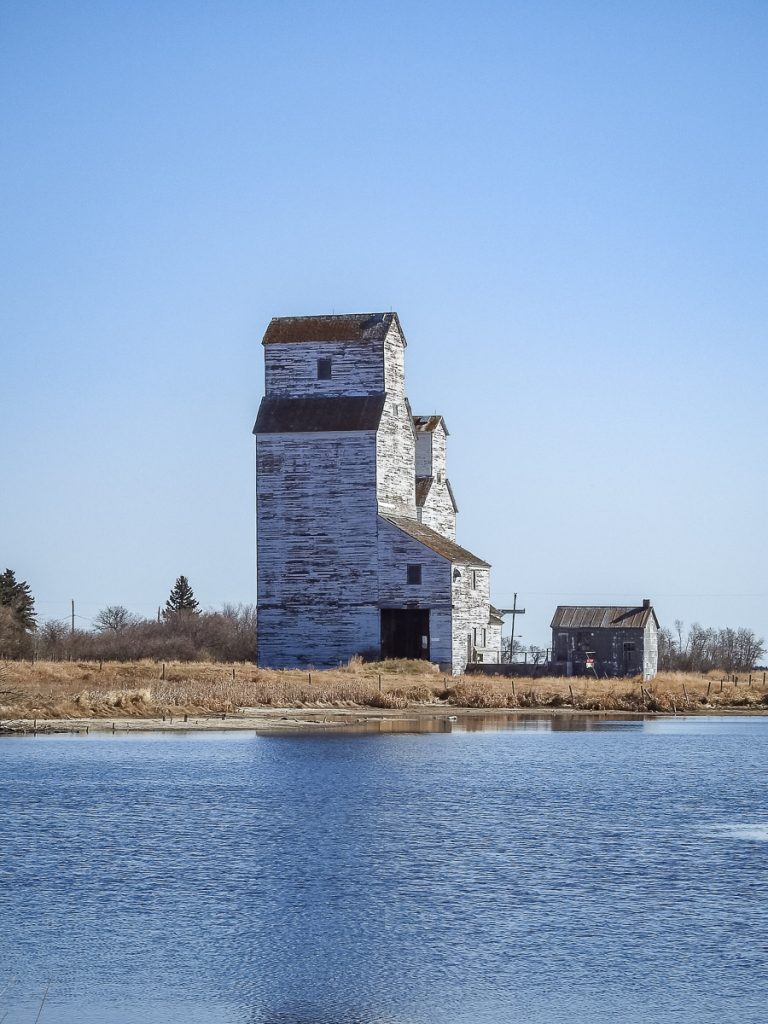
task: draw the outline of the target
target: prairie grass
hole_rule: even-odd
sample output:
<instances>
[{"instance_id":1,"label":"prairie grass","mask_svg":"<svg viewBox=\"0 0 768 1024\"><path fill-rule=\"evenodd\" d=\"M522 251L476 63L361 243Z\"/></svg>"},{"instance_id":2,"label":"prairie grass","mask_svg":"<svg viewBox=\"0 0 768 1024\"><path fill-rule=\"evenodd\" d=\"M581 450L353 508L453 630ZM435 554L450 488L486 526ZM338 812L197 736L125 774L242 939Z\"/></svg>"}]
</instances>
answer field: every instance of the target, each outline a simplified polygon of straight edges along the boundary
<instances>
[{"instance_id":1,"label":"prairie grass","mask_svg":"<svg viewBox=\"0 0 768 1024\"><path fill-rule=\"evenodd\" d=\"M675 672L661 673L645 684L639 677L614 679L546 677L509 679L501 677L482 678L474 675L461 678L446 693L448 702L458 706L482 708L551 708L564 707L586 711L608 711L686 713L723 708L768 709L768 689L762 672L753 672L750 686L749 674L738 676L736 682L717 672L706 674Z\"/></svg>"},{"instance_id":2,"label":"prairie grass","mask_svg":"<svg viewBox=\"0 0 768 1024\"><path fill-rule=\"evenodd\" d=\"M639 679L538 678L452 677L439 674L434 666L424 661L387 661L373 664L356 659L334 670L265 670L248 663L156 662L150 660L131 662L0 662L0 720L98 718L152 718L167 714L227 714L250 708L348 708L360 707L402 709L412 706L438 704L477 709L554 709L560 707L586 711L637 711L683 713L730 708L768 710L768 690L761 672L753 673L751 687L746 676L724 682L722 674L662 673L646 685Z\"/></svg>"}]
</instances>

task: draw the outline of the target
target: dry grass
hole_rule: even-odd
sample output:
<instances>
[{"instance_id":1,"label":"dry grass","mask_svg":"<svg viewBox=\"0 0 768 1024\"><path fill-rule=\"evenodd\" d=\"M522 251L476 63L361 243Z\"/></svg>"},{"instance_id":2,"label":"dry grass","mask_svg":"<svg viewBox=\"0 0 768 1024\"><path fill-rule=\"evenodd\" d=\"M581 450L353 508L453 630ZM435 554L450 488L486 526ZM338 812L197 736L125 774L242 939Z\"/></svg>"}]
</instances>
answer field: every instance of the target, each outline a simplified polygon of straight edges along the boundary
<instances>
[{"instance_id":1,"label":"dry grass","mask_svg":"<svg viewBox=\"0 0 768 1024\"><path fill-rule=\"evenodd\" d=\"M749 674L740 676L736 682L718 673L705 674L670 672L657 675L653 681L644 684L640 678L619 679L569 678L547 677L518 679L466 677L456 683L447 697L450 702L462 707L509 708L551 708L564 707L587 711L615 711L682 713L730 708L765 709L768 713L768 689L762 672L753 672L750 686Z\"/></svg>"},{"instance_id":2,"label":"dry grass","mask_svg":"<svg viewBox=\"0 0 768 1024\"><path fill-rule=\"evenodd\" d=\"M426 662L384 662L369 665L357 660L336 670L284 671L258 669L250 663L231 664L194 662L158 663L151 661L93 663L89 662L8 662L0 664L0 720L132 717L150 717L179 713L220 714L248 707L369 707L404 708L410 703L434 701L449 681Z\"/></svg>"},{"instance_id":3,"label":"dry grass","mask_svg":"<svg viewBox=\"0 0 768 1024\"><path fill-rule=\"evenodd\" d=\"M687 713L725 708L768 709L768 689L761 673L754 673L751 687L747 675L721 684L719 674L664 673L645 686L639 679L610 680L543 678L464 677L456 679L438 674L430 663L398 661L367 664L355 658L348 665L335 670L281 671L259 669L249 663L232 664L190 662L161 664L151 661L94 663L86 662L0 662L0 720L37 719L156 717L166 714L221 714L251 707L347 707L402 708L417 704L440 703L472 708L567 708L596 711L606 710Z\"/></svg>"}]
</instances>

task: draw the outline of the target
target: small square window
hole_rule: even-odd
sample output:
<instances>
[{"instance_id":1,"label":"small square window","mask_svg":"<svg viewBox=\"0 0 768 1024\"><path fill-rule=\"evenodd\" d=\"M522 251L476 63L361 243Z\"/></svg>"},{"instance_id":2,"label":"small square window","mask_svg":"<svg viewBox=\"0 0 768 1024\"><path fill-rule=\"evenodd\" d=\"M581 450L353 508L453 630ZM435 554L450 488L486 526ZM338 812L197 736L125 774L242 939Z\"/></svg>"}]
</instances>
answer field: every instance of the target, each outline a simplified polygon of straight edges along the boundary
<instances>
[{"instance_id":1,"label":"small square window","mask_svg":"<svg viewBox=\"0 0 768 1024\"><path fill-rule=\"evenodd\" d=\"M421 564L408 564L407 569L407 584L420 585L422 581L422 568Z\"/></svg>"},{"instance_id":2,"label":"small square window","mask_svg":"<svg viewBox=\"0 0 768 1024\"><path fill-rule=\"evenodd\" d=\"M330 380L332 376L332 362L330 358L321 358L317 360L317 380Z\"/></svg>"}]
</instances>

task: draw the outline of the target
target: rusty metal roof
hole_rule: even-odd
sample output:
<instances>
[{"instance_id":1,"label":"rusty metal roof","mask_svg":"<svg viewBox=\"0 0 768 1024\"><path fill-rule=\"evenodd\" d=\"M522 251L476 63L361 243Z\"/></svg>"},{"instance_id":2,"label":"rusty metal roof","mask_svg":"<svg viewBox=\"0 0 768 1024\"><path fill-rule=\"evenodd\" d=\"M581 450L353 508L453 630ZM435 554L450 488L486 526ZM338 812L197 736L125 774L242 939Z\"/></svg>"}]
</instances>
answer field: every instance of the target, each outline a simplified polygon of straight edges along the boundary
<instances>
[{"instance_id":1,"label":"rusty metal roof","mask_svg":"<svg viewBox=\"0 0 768 1024\"><path fill-rule=\"evenodd\" d=\"M438 415L424 416L414 414L413 419L414 427L417 432L422 432L431 433L441 424L445 433L447 436L449 433L446 423L442 416Z\"/></svg>"},{"instance_id":2,"label":"rusty metal roof","mask_svg":"<svg viewBox=\"0 0 768 1024\"><path fill-rule=\"evenodd\" d=\"M658 620L652 607L610 606L558 606L551 623L551 629L567 628L598 629L603 628L616 629L627 628L636 629L645 627L651 615L659 628Z\"/></svg>"},{"instance_id":3,"label":"rusty metal roof","mask_svg":"<svg viewBox=\"0 0 768 1024\"><path fill-rule=\"evenodd\" d=\"M380 515L381 518L389 522L413 538L438 554L452 562L473 566L490 568L489 564L454 542L421 523L408 518L388 515Z\"/></svg>"},{"instance_id":4,"label":"rusty metal roof","mask_svg":"<svg viewBox=\"0 0 768 1024\"><path fill-rule=\"evenodd\" d=\"M378 428L385 402L385 394L356 397L266 398L262 400L253 430L254 434L305 432L373 431Z\"/></svg>"},{"instance_id":5,"label":"rusty metal roof","mask_svg":"<svg viewBox=\"0 0 768 1024\"><path fill-rule=\"evenodd\" d=\"M293 317L278 317L271 320L264 335L262 344L322 342L341 342L360 343L384 339L392 323L396 323L405 343L397 314L393 312L386 313L366 313Z\"/></svg>"}]
</instances>

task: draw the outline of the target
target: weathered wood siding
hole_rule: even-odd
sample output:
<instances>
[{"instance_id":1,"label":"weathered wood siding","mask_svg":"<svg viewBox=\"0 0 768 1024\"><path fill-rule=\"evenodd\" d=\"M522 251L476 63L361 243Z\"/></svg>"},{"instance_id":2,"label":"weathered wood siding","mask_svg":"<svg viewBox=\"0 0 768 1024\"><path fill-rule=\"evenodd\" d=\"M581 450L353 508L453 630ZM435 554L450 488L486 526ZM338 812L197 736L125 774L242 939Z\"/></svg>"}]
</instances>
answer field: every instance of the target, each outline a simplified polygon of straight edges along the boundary
<instances>
[{"instance_id":1,"label":"weathered wood siding","mask_svg":"<svg viewBox=\"0 0 768 1024\"><path fill-rule=\"evenodd\" d=\"M500 637L489 621L488 569L477 569L477 588L471 586L471 566L454 566L449 556L418 540L379 516L379 512L416 520L417 437L405 391L404 340L397 319L375 314L350 338L348 316L339 322L340 340L311 340L313 331L328 339L334 318L303 318L281 325L273 321L264 340L266 396L271 399L385 397L378 430L368 429L365 422L351 420L346 431L336 431L340 421L323 421L319 430L302 421L263 419L257 441L258 663L278 667L335 665L358 653L375 654L380 651L381 608L422 608L430 611L430 658L448 670L461 671L471 651L497 661ZM420 516L424 524L454 541L455 512L445 475L446 436L442 424L419 437L418 473L434 479ZM407 565L422 565L422 583L407 583ZM330 379L317 379L319 359L331 360ZM486 630L486 642L479 645L475 629Z\"/></svg>"},{"instance_id":2,"label":"weathered wood siding","mask_svg":"<svg viewBox=\"0 0 768 1024\"><path fill-rule=\"evenodd\" d=\"M456 515L451 497L445 481L440 483L435 479L432 483L426 500L419 511L419 519L426 525L452 540L456 540Z\"/></svg>"},{"instance_id":3,"label":"weathered wood siding","mask_svg":"<svg viewBox=\"0 0 768 1024\"><path fill-rule=\"evenodd\" d=\"M445 670L450 671L452 653L451 620L452 589L451 582L451 562L412 538L385 519L378 518L378 552L379 606L383 608L421 608L430 610L430 660L441 664ZM422 582L418 585L407 583L407 567L410 563L422 565Z\"/></svg>"},{"instance_id":4,"label":"weathered wood siding","mask_svg":"<svg viewBox=\"0 0 768 1024\"><path fill-rule=\"evenodd\" d=\"M455 564L453 568L453 618L452 637L453 667L454 675L463 672L469 660L482 655L483 661L498 662L500 653L500 632L492 631L489 618L490 606L490 582L488 569L474 569L470 566ZM486 629L485 644L482 643L482 629Z\"/></svg>"},{"instance_id":5,"label":"weathered wood siding","mask_svg":"<svg viewBox=\"0 0 768 1024\"><path fill-rule=\"evenodd\" d=\"M658 631L655 620L653 615L651 615L645 628L643 642L644 645L642 662L643 668L643 677L646 682L651 679L657 674L658 664Z\"/></svg>"},{"instance_id":6,"label":"weathered wood siding","mask_svg":"<svg viewBox=\"0 0 768 1024\"><path fill-rule=\"evenodd\" d=\"M374 431L325 434L273 434L257 436L257 521L259 636L259 664L279 667L298 665L334 665L359 651L378 645L376 491L376 446Z\"/></svg>"},{"instance_id":7,"label":"weathered wood siding","mask_svg":"<svg viewBox=\"0 0 768 1024\"><path fill-rule=\"evenodd\" d=\"M432 433L428 431L417 431L415 433L415 472L417 476L424 477L428 477L432 476Z\"/></svg>"},{"instance_id":8,"label":"weathered wood siding","mask_svg":"<svg viewBox=\"0 0 768 1024\"><path fill-rule=\"evenodd\" d=\"M380 340L363 343L337 342L291 343L275 343L264 346L265 358L265 392L270 397L283 398L316 396L320 397L359 396L382 393L386 390L385 377L384 343ZM331 358L331 379L317 380L317 361L322 358Z\"/></svg>"},{"instance_id":9,"label":"weathered wood siding","mask_svg":"<svg viewBox=\"0 0 768 1024\"><path fill-rule=\"evenodd\" d=\"M609 627L579 628L556 628L552 630L553 661L564 668L568 675L592 674L592 669L587 670L585 666L585 653L591 651L594 655L594 670L600 676L606 675L610 677L641 675L648 680L656 674L658 647L655 623L652 616L645 628L613 628ZM634 650L625 652L625 644L634 644Z\"/></svg>"},{"instance_id":10,"label":"weathered wood siding","mask_svg":"<svg viewBox=\"0 0 768 1024\"><path fill-rule=\"evenodd\" d=\"M410 409L406 400L404 376L404 343L394 324L386 336L384 344L385 380L387 397L377 436L377 457L376 494L381 512L416 518L415 491L415 440Z\"/></svg>"}]
</instances>

